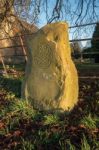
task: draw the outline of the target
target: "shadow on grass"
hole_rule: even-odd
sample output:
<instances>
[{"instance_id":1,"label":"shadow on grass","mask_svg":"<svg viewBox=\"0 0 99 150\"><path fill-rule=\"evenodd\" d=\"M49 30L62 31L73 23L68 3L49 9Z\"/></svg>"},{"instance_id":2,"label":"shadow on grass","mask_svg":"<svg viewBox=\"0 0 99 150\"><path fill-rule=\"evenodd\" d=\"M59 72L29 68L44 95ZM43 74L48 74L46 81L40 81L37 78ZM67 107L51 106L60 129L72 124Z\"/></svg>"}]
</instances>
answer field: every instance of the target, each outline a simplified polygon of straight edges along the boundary
<instances>
[{"instance_id":1,"label":"shadow on grass","mask_svg":"<svg viewBox=\"0 0 99 150\"><path fill-rule=\"evenodd\" d=\"M13 101L9 101L8 105L5 99L5 102L4 107L2 115L4 118L1 123L2 127L2 132L0 138L1 142L0 143L0 149L28 149L33 150L31 149L49 150L54 149L58 150L63 149L69 149L67 150L73 149L74 146L76 150L80 150L83 144L86 147L82 148L87 150L86 145L89 147L88 144L93 149L98 149L99 147L98 141L99 137L99 132L97 129L99 126L99 118L98 120L99 112L99 80L93 79L95 80L90 80L80 79L79 86L80 85L79 99L80 101L78 103L70 113L62 113L58 114L53 111L53 113L41 112L39 112L35 110L34 111L30 104L29 106L25 101L20 101L20 99L12 102ZM0 77L0 88L2 88L9 92L13 92L16 96L16 97L20 97L21 85L21 79L15 79ZM95 115L97 120L93 120ZM85 138L87 139L83 140L83 134Z\"/></svg>"},{"instance_id":2,"label":"shadow on grass","mask_svg":"<svg viewBox=\"0 0 99 150\"><path fill-rule=\"evenodd\" d=\"M20 97L21 95L21 85L22 81L19 79L15 79L3 77L0 77L0 86L1 90L2 88L8 92L13 92L14 93L16 97Z\"/></svg>"}]
</instances>

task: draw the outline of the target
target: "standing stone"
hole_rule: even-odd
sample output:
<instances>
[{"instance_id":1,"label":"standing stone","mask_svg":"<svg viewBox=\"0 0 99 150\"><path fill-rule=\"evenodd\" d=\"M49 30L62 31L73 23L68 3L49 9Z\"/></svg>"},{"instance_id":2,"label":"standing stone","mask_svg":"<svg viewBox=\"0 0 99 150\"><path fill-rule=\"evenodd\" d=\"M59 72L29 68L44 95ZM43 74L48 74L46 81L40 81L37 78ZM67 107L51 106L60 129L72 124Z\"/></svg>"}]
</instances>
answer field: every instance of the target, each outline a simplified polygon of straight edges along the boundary
<instances>
[{"instance_id":1,"label":"standing stone","mask_svg":"<svg viewBox=\"0 0 99 150\"><path fill-rule=\"evenodd\" d=\"M71 110L78 100L78 77L76 69L72 61L71 56L71 52L69 43L68 32L68 27L67 23L59 22L60 23L55 23L49 24L45 26L36 32L35 35L30 36L27 40L28 50L29 50L28 61L26 69L25 81L23 82L22 93L22 97L26 98L27 100L31 102L34 107L35 108L41 110L51 110L56 109Z\"/></svg>"}]
</instances>

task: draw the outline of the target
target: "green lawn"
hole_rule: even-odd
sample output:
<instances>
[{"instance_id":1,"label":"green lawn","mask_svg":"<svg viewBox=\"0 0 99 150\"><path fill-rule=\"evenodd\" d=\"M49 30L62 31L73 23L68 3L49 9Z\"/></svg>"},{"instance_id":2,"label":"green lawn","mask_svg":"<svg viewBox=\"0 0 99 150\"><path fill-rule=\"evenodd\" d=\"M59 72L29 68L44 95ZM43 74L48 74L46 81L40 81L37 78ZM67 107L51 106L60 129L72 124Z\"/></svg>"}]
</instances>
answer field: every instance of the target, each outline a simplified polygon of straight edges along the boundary
<instances>
[{"instance_id":1,"label":"green lawn","mask_svg":"<svg viewBox=\"0 0 99 150\"><path fill-rule=\"evenodd\" d=\"M99 69L99 64L97 63L76 63L76 67L79 69Z\"/></svg>"},{"instance_id":2,"label":"green lawn","mask_svg":"<svg viewBox=\"0 0 99 150\"><path fill-rule=\"evenodd\" d=\"M99 148L99 80L94 79L93 81L87 80L81 80L79 81L80 87L79 102L72 111L68 114L65 111L64 113L54 112L50 113L46 112L40 112L36 110L34 110L32 106L27 102L24 100L20 99L21 93L21 88L22 78L12 78L0 77L0 150L7 149L16 150L20 149L21 150L63 150L98 150Z\"/></svg>"}]
</instances>

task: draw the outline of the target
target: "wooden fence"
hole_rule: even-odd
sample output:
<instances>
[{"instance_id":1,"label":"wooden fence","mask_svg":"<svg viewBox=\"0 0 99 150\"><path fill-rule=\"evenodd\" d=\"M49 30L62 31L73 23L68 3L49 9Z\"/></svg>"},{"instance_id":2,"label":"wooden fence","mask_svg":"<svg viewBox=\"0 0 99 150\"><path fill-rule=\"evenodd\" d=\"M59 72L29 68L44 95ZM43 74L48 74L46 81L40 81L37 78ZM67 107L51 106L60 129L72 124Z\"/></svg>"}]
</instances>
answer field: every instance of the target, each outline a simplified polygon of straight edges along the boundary
<instances>
[{"instance_id":1,"label":"wooden fence","mask_svg":"<svg viewBox=\"0 0 99 150\"><path fill-rule=\"evenodd\" d=\"M0 50L7 49L5 50L10 49L12 49L21 48L23 52L23 54L15 54L13 55L9 54L9 50L7 53L9 55L2 55L0 52L0 60L2 64L4 70L7 75L7 71L5 63L6 65L6 62L4 60L9 58L10 56L10 58L15 57L23 57L24 58L24 62L28 61L27 60L26 48L26 44L25 46L23 39L24 35L26 36L30 36L32 34L26 34L22 35L23 34L11 37L5 37L1 39L0 40L0 41L12 39L18 38L20 42L20 44L16 45L9 46L3 47L5 46L2 47L1 45ZM97 24L97 22L93 22L93 23L78 25L69 27L70 29L73 28L81 27L93 25ZM88 54L90 53L86 53L82 55L84 56L82 57L86 58L90 57L91 58L96 57L94 56L99 55L99 53L92 53ZM87 38L83 39L76 39L70 40L70 42L83 41L87 41L93 39L91 38ZM99 40L99 38L95 38L92 40Z\"/></svg>"}]
</instances>

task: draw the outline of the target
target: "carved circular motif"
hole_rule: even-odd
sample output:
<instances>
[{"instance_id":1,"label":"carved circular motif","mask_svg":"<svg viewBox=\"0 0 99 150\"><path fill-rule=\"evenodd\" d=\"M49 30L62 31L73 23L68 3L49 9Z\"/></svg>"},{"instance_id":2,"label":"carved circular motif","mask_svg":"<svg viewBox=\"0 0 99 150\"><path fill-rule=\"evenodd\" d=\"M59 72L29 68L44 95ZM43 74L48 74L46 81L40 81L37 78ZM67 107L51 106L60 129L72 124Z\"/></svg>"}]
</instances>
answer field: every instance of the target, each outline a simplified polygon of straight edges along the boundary
<instances>
[{"instance_id":1,"label":"carved circular motif","mask_svg":"<svg viewBox=\"0 0 99 150\"><path fill-rule=\"evenodd\" d=\"M39 47L34 53L33 58L34 66L37 67L44 69L42 68L48 68L51 64L53 60L53 51L50 46L51 45L45 44L47 45L43 45L39 46Z\"/></svg>"}]
</instances>

